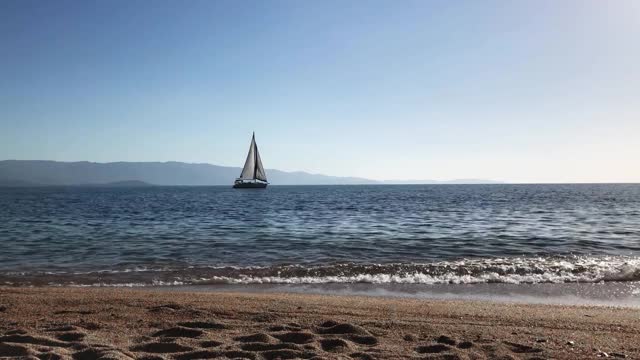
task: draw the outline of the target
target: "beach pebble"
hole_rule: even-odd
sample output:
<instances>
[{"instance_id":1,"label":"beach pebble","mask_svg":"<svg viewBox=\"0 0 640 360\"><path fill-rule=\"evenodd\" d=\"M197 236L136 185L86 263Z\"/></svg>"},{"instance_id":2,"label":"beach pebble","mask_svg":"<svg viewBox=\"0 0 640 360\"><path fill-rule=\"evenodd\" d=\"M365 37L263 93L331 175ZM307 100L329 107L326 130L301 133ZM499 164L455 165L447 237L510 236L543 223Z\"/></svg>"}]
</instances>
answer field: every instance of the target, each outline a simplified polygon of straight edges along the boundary
<instances>
[{"instance_id":1,"label":"beach pebble","mask_svg":"<svg viewBox=\"0 0 640 360\"><path fill-rule=\"evenodd\" d=\"M611 353L612 358L613 357L620 358L626 358L629 357L625 354L619 353Z\"/></svg>"},{"instance_id":2,"label":"beach pebble","mask_svg":"<svg viewBox=\"0 0 640 360\"><path fill-rule=\"evenodd\" d=\"M601 357L610 357L608 356L610 355L605 352L601 352L596 356Z\"/></svg>"},{"instance_id":3,"label":"beach pebble","mask_svg":"<svg viewBox=\"0 0 640 360\"><path fill-rule=\"evenodd\" d=\"M573 341L567 341L567 342L566 344L570 346L574 346L575 344L575 342Z\"/></svg>"},{"instance_id":4,"label":"beach pebble","mask_svg":"<svg viewBox=\"0 0 640 360\"><path fill-rule=\"evenodd\" d=\"M446 345L442 344L435 344L437 345L420 346L415 349L416 352L423 354L428 354L439 353L444 352L450 350L450 347Z\"/></svg>"}]
</instances>

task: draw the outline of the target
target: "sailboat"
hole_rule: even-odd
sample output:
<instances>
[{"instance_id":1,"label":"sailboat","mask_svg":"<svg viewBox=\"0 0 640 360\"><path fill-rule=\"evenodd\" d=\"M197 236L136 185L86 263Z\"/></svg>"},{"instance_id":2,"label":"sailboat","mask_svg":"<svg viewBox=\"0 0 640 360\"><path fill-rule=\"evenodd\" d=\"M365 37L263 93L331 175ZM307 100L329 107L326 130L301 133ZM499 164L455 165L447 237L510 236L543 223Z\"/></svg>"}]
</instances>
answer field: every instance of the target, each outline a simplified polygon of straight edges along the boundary
<instances>
[{"instance_id":1,"label":"sailboat","mask_svg":"<svg viewBox=\"0 0 640 360\"><path fill-rule=\"evenodd\" d=\"M268 184L265 171L263 167L262 163L255 140L255 133L253 133L249 151L242 171L239 178L236 179L232 188L266 188Z\"/></svg>"}]
</instances>

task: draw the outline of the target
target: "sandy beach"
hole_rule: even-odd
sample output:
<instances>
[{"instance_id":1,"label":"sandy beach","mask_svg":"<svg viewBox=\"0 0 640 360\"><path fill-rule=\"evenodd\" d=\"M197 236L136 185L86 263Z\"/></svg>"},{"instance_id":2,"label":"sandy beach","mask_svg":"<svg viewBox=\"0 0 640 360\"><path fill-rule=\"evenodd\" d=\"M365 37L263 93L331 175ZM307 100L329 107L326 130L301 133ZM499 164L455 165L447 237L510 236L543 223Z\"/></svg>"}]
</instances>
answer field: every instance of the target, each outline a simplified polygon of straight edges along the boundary
<instances>
[{"instance_id":1,"label":"sandy beach","mask_svg":"<svg viewBox=\"0 0 640 360\"><path fill-rule=\"evenodd\" d=\"M640 359L640 311L628 308L513 304L467 301L447 301L369 297L291 294L199 293L173 291L90 288L8 288L0 288L0 357L14 357L48 359L106 359L129 358L182 360L208 358L283 359L299 358L332 359L396 359L419 358L452 359L593 359L605 357Z\"/></svg>"}]
</instances>

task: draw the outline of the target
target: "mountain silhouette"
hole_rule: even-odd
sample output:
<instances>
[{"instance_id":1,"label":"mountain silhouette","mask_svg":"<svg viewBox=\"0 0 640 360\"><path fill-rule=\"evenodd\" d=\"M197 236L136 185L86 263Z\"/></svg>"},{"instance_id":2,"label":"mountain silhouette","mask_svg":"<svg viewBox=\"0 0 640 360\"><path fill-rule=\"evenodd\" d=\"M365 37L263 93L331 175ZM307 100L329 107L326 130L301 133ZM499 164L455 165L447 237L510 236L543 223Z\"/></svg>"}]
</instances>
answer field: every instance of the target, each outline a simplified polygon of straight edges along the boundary
<instances>
[{"instance_id":1,"label":"mountain silhouette","mask_svg":"<svg viewBox=\"0 0 640 360\"><path fill-rule=\"evenodd\" d=\"M64 162L37 160L6 160L0 162L0 185L5 184L21 186L32 185L76 185L103 184L136 181L156 185L231 185L241 172L241 168L220 166L208 164L197 164L177 162L117 162L107 163L81 162ZM360 184L375 183L375 181L362 178L348 177L337 177L313 174L302 172L287 172L271 169L266 169L269 182L276 185L337 184Z\"/></svg>"},{"instance_id":2,"label":"mountain silhouette","mask_svg":"<svg viewBox=\"0 0 640 360\"><path fill-rule=\"evenodd\" d=\"M63 162L43 160L5 160L0 162L0 186L90 185L103 185L124 186L128 184L139 185L189 185L193 186L216 185L231 185L241 171L241 167L230 167L199 163L167 162L113 162L109 163L79 162ZM287 172L268 168L266 171L269 182L275 185L318 185L341 184L380 184L403 183L488 183L492 181L474 180L467 180L438 181L426 180L398 181L377 181L364 178L352 177L340 177L315 174L304 172Z\"/></svg>"}]
</instances>

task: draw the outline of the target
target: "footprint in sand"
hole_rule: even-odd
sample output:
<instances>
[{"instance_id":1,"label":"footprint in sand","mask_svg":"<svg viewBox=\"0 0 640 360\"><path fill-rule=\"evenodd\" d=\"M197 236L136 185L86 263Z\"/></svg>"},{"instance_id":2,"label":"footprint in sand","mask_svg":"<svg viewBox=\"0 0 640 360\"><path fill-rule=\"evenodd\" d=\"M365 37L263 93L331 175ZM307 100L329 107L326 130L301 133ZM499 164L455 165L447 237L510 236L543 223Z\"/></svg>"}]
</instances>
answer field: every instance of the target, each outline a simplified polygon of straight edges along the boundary
<instances>
[{"instance_id":1,"label":"footprint in sand","mask_svg":"<svg viewBox=\"0 0 640 360\"><path fill-rule=\"evenodd\" d=\"M131 350L134 351L152 353L171 353L184 352L193 350L193 348L186 346L173 342L152 342L150 343L142 344L132 347Z\"/></svg>"},{"instance_id":2,"label":"footprint in sand","mask_svg":"<svg viewBox=\"0 0 640 360\"><path fill-rule=\"evenodd\" d=\"M57 311L52 314L58 315L69 314L76 314L85 315L92 314L96 313L94 311L82 310L64 310L60 311Z\"/></svg>"},{"instance_id":3,"label":"footprint in sand","mask_svg":"<svg viewBox=\"0 0 640 360\"><path fill-rule=\"evenodd\" d=\"M184 322L178 323L178 325L184 327L188 328L203 329L210 329L217 330L226 329L230 328L226 325L221 323L213 322L191 321L193 322Z\"/></svg>"},{"instance_id":4,"label":"footprint in sand","mask_svg":"<svg viewBox=\"0 0 640 360\"><path fill-rule=\"evenodd\" d=\"M314 341L315 335L311 333L305 332L287 332L289 333L275 334L272 336L276 338L285 343L304 344Z\"/></svg>"},{"instance_id":5,"label":"footprint in sand","mask_svg":"<svg viewBox=\"0 0 640 360\"><path fill-rule=\"evenodd\" d=\"M338 335L345 334L371 335L367 330L359 326L347 323L336 324L329 326L322 326L329 323L325 322L317 331L318 334L334 334ZM333 324L332 322L328 324Z\"/></svg>"},{"instance_id":6,"label":"footprint in sand","mask_svg":"<svg viewBox=\"0 0 640 360\"><path fill-rule=\"evenodd\" d=\"M86 336L86 334L81 332L67 332L56 335L56 338L62 341L69 342L79 341L84 339Z\"/></svg>"},{"instance_id":7,"label":"footprint in sand","mask_svg":"<svg viewBox=\"0 0 640 360\"><path fill-rule=\"evenodd\" d=\"M224 356L230 359L255 359L258 357L254 354L249 352L243 351L234 350L224 351L223 354Z\"/></svg>"},{"instance_id":8,"label":"footprint in sand","mask_svg":"<svg viewBox=\"0 0 640 360\"><path fill-rule=\"evenodd\" d=\"M292 350L296 350L300 351L302 349L299 345L287 343L270 344L266 343L247 343L240 345L240 349L247 351L258 352L276 350L281 350L285 349Z\"/></svg>"},{"instance_id":9,"label":"footprint in sand","mask_svg":"<svg viewBox=\"0 0 640 360\"><path fill-rule=\"evenodd\" d=\"M288 330L287 327L286 327L282 325L273 325L268 328L269 331L276 332Z\"/></svg>"},{"instance_id":10,"label":"footprint in sand","mask_svg":"<svg viewBox=\"0 0 640 360\"><path fill-rule=\"evenodd\" d=\"M255 334L235 337L234 340L239 342L248 343L254 342L267 343L274 343L278 341L273 337L267 334L263 333L257 333Z\"/></svg>"},{"instance_id":11,"label":"footprint in sand","mask_svg":"<svg viewBox=\"0 0 640 360\"><path fill-rule=\"evenodd\" d=\"M146 354L142 354L144 355L137 356L137 360L164 360L166 359L162 356L160 355Z\"/></svg>"},{"instance_id":12,"label":"footprint in sand","mask_svg":"<svg viewBox=\"0 0 640 360\"><path fill-rule=\"evenodd\" d=\"M268 331L275 332L288 331L292 331L296 332L298 331L302 331L302 327L296 324L298 326L293 326L291 324L287 325L273 325L268 328Z\"/></svg>"},{"instance_id":13,"label":"footprint in sand","mask_svg":"<svg viewBox=\"0 0 640 360\"><path fill-rule=\"evenodd\" d=\"M204 350L196 350L194 351L175 355L174 359L179 360L205 359L220 357L222 356L221 352L216 351Z\"/></svg>"},{"instance_id":14,"label":"footprint in sand","mask_svg":"<svg viewBox=\"0 0 640 360\"><path fill-rule=\"evenodd\" d=\"M0 357L19 357L31 355L32 351L28 347L20 345L14 344L10 344L0 343Z\"/></svg>"},{"instance_id":15,"label":"footprint in sand","mask_svg":"<svg viewBox=\"0 0 640 360\"><path fill-rule=\"evenodd\" d=\"M304 353L299 351L283 349L284 350L276 350L266 351L261 353L262 357L266 360L289 359L313 358L316 355L313 353Z\"/></svg>"},{"instance_id":16,"label":"footprint in sand","mask_svg":"<svg viewBox=\"0 0 640 360\"><path fill-rule=\"evenodd\" d=\"M456 345L457 341L452 338L445 335L442 335L436 339L436 342L452 346Z\"/></svg>"},{"instance_id":17,"label":"footprint in sand","mask_svg":"<svg viewBox=\"0 0 640 360\"><path fill-rule=\"evenodd\" d=\"M202 341L200 344L201 347L205 348L209 348L218 347L222 345L223 345L223 343L219 341L212 340L208 340L206 341Z\"/></svg>"},{"instance_id":18,"label":"footprint in sand","mask_svg":"<svg viewBox=\"0 0 640 360\"><path fill-rule=\"evenodd\" d=\"M332 327L339 324L338 323L338 322L332 320L328 320L319 325L325 328Z\"/></svg>"},{"instance_id":19,"label":"footprint in sand","mask_svg":"<svg viewBox=\"0 0 640 360\"><path fill-rule=\"evenodd\" d=\"M74 353L72 356L74 360L96 360L100 359L119 360L127 360L136 358L134 355L120 350L107 347L98 347L94 346L85 350Z\"/></svg>"},{"instance_id":20,"label":"footprint in sand","mask_svg":"<svg viewBox=\"0 0 640 360\"><path fill-rule=\"evenodd\" d=\"M437 344L433 345L427 345L419 346L415 348L415 351L422 354L428 354L439 353L447 351L451 349L449 346L442 344Z\"/></svg>"},{"instance_id":21,"label":"footprint in sand","mask_svg":"<svg viewBox=\"0 0 640 360\"><path fill-rule=\"evenodd\" d=\"M342 339L336 338L332 338L328 339L324 339L320 340L320 345L323 350L329 352L343 352L351 350L350 344L346 341Z\"/></svg>"},{"instance_id":22,"label":"footprint in sand","mask_svg":"<svg viewBox=\"0 0 640 360\"><path fill-rule=\"evenodd\" d=\"M174 359L177 360L186 360L203 359L222 358L237 359L235 358L246 359L250 359L254 360L258 358L254 353L236 350L219 351L201 350L198 350L190 352L184 353L175 356Z\"/></svg>"},{"instance_id":23,"label":"footprint in sand","mask_svg":"<svg viewBox=\"0 0 640 360\"><path fill-rule=\"evenodd\" d=\"M205 332L201 330L183 327L174 327L166 329L155 332L152 336L155 337L163 337L178 338L178 337L195 338L200 336Z\"/></svg>"},{"instance_id":24,"label":"footprint in sand","mask_svg":"<svg viewBox=\"0 0 640 360\"><path fill-rule=\"evenodd\" d=\"M376 337L368 335L362 335L352 334L347 336L350 341L363 345L370 345L370 346L379 344L378 343L378 339Z\"/></svg>"},{"instance_id":25,"label":"footprint in sand","mask_svg":"<svg viewBox=\"0 0 640 360\"><path fill-rule=\"evenodd\" d=\"M361 360L377 360L375 359L377 358L370 354L361 352L357 352L349 355L351 358Z\"/></svg>"},{"instance_id":26,"label":"footprint in sand","mask_svg":"<svg viewBox=\"0 0 640 360\"><path fill-rule=\"evenodd\" d=\"M292 322L287 324L286 325L286 329L290 331L300 331L302 330L302 326L301 325L297 323Z\"/></svg>"},{"instance_id":27,"label":"footprint in sand","mask_svg":"<svg viewBox=\"0 0 640 360\"><path fill-rule=\"evenodd\" d=\"M378 339L367 330L360 326L348 323L338 323L330 320L323 323L316 329L316 333L323 335L334 335L339 336L354 343L361 345L374 346L379 343Z\"/></svg>"},{"instance_id":28,"label":"footprint in sand","mask_svg":"<svg viewBox=\"0 0 640 360\"><path fill-rule=\"evenodd\" d=\"M28 333L26 330L20 329L16 329L5 332L5 335L24 335Z\"/></svg>"},{"instance_id":29,"label":"footprint in sand","mask_svg":"<svg viewBox=\"0 0 640 360\"><path fill-rule=\"evenodd\" d=\"M409 342L414 342L418 340L418 337L414 334L406 334L403 336L403 340Z\"/></svg>"},{"instance_id":30,"label":"footprint in sand","mask_svg":"<svg viewBox=\"0 0 640 360\"><path fill-rule=\"evenodd\" d=\"M6 335L0 337L0 343L23 343L28 344L48 346L59 347L68 347L72 345L69 343L56 340L45 337L27 335L19 334L14 334L12 335Z\"/></svg>"},{"instance_id":31,"label":"footprint in sand","mask_svg":"<svg viewBox=\"0 0 640 360\"><path fill-rule=\"evenodd\" d=\"M252 353L251 358L271 360L272 359L287 359L310 358L316 355L315 353L294 342L304 343L314 338L314 334L292 332L290 333L269 335L264 333L259 333L235 337L234 340L243 344L238 345L242 351Z\"/></svg>"},{"instance_id":32,"label":"footprint in sand","mask_svg":"<svg viewBox=\"0 0 640 360\"><path fill-rule=\"evenodd\" d=\"M69 359L69 356L65 355L61 355L54 352L49 352L45 353L41 353L36 355L36 359L37 358L41 360L65 360Z\"/></svg>"},{"instance_id":33,"label":"footprint in sand","mask_svg":"<svg viewBox=\"0 0 640 360\"><path fill-rule=\"evenodd\" d=\"M515 343L505 341L504 343L508 346L511 351L515 353L536 353L544 351L540 348L536 348L526 345Z\"/></svg>"},{"instance_id":34,"label":"footprint in sand","mask_svg":"<svg viewBox=\"0 0 640 360\"><path fill-rule=\"evenodd\" d=\"M79 329L78 327L71 325L62 325L58 326L55 326L46 328L45 331L50 332L65 332L78 331Z\"/></svg>"}]
</instances>

